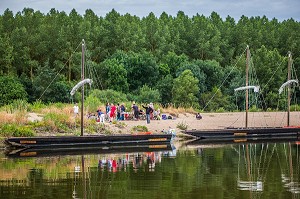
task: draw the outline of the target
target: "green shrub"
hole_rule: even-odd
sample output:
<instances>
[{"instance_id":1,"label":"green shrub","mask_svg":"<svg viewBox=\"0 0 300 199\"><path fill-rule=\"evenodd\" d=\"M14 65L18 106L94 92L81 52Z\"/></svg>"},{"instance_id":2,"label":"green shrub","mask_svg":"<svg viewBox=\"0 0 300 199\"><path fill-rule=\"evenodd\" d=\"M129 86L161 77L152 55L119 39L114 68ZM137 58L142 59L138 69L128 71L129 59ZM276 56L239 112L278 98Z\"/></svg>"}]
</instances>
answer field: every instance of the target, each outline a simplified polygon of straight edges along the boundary
<instances>
[{"instance_id":1,"label":"green shrub","mask_svg":"<svg viewBox=\"0 0 300 199\"><path fill-rule=\"evenodd\" d=\"M187 130L188 126L186 123L182 122L178 123L176 127L181 130Z\"/></svg>"},{"instance_id":2,"label":"green shrub","mask_svg":"<svg viewBox=\"0 0 300 199\"><path fill-rule=\"evenodd\" d=\"M291 111L300 111L300 105L291 105L290 108Z\"/></svg>"},{"instance_id":3,"label":"green shrub","mask_svg":"<svg viewBox=\"0 0 300 199\"><path fill-rule=\"evenodd\" d=\"M27 99L27 93L25 90L24 86L20 83L18 79L13 77L7 76L0 76L0 106L1 106L15 102L13 101L18 99L26 101Z\"/></svg>"},{"instance_id":4,"label":"green shrub","mask_svg":"<svg viewBox=\"0 0 300 199\"><path fill-rule=\"evenodd\" d=\"M122 122L117 122L115 125L116 127L121 128L125 128L127 126L126 123Z\"/></svg>"},{"instance_id":5,"label":"green shrub","mask_svg":"<svg viewBox=\"0 0 300 199\"><path fill-rule=\"evenodd\" d=\"M126 95L126 94L112 90L108 89L109 90L98 90L96 89L91 92L90 96L99 99L102 104L106 104L107 102L116 104L119 103L123 102L128 101Z\"/></svg>"},{"instance_id":6,"label":"green shrub","mask_svg":"<svg viewBox=\"0 0 300 199\"><path fill-rule=\"evenodd\" d=\"M251 112L259 112L263 110L261 109L256 107L258 106L254 105L250 107L249 110Z\"/></svg>"},{"instance_id":7,"label":"green shrub","mask_svg":"<svg viewBox=\"0 0 300 199\"><path fill-rule=\"evenodd\" d=\"M15 137L30 137L35 136L35 134L33 130L28 126L20 126L13 124L5 124L0 128L1 132L0 135L6 137L12 136Z\"/></svg>"},{"instance_id":8,"label":"green shrub","mask_svg":"<svg viewBox=\"0 0 300 199\"><path fill-rule=\"evenodd\" d=\"M131 130L134 132L148 132L148 128L145 126L137 125L139 126L133 126Z\"/></svg>"},{"instance_id":9,"label":"green shrub","mask_svg":"<svg viewBox=\"0 0 300 199\"><path fill-rule=\"evenodd\" d=\"M69 130L69 126L68 115L63 114L51 113L47 113L49 114L45 114L44 119L45 124L49 126L50 129L55 130L60 130L67 131Z\"/></svg>"},{"instance_id":10,"label":"green shrub","mask_svg":"<svg viewBox=\"0 0 300 199\"><path fill-rule=\"evenodd\" d=\"M90 95L86 98L85 103L85 108L89 109L88 110L88 112L93 112L95 113L98 109L99 105L101 105L101 103L99 99L99 98L96 97L92 95Z\"/></svg>"},{"instance_id":11,"label":"green shrub","mask_svg":"<svg viewBox=\"0 0 300 199\"><path fill-rule=\"evenodd\" d=\"M39 101L32 102L34 103L30 105L28 109L28 111L39 112L40 112L40 110L47 107L42 101L38 100Z\"/></svg>"},{"instance_id":12,"label":"green shrub","mask_svg":"<svg viewBox=\"0 0 300 199\"><path fill-rule=\"evenodd\" d=\"M219 108L215 111L218 113L224 113L225 111L226 110L222 107Z\"/></svg>"}]
</instances>

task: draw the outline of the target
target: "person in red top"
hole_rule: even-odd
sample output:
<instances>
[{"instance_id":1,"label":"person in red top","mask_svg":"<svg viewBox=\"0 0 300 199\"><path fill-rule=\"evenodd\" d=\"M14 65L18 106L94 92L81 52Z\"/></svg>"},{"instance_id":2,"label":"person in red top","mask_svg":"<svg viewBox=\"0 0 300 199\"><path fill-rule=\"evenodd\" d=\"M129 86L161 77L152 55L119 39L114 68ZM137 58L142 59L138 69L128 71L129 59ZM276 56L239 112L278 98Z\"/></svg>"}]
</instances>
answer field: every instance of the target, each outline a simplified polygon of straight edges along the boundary
<instances>
[{"instance_id":1,"label":"person in red top","mask_svg":"<svg viewBox=\"0 0 300 199\"><path fill-rule=\"evenodd\" d=\"M116 114L116 106L113 104L111 104L110 117L110 122L112 122Z\"/></svg>"}]
</instances>

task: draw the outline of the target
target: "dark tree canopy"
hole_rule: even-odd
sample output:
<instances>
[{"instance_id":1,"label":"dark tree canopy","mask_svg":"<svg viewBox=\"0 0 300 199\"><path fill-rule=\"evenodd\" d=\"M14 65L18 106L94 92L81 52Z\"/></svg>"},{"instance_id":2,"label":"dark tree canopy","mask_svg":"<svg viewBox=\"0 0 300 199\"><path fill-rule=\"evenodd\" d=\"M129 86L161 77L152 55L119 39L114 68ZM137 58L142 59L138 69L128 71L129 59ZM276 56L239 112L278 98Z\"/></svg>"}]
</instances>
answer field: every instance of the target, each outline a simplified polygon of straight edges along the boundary
<instances>
[{"instance_id":1,"label":"dark tree canopy","mask_svg":"<svg viewBox=\"0 0 300 199\"><path fill-rule=\"evenodd\" d=\"M262 94L266 99L265 107L277 108L278 98L275 94L280 84L286 80L287 54L290 50L294 59L293 66L294 71L300 71L300 23L291 18L281 22L274 18L270 20L265 16L241 16L237 22L230 16L223 20L218 13L213 12L207 17L198 13L190 17L180 10L175 17L163 12L159 17L151 12L146 17L140 18L129 13L122 15L113 9L103 17L96 15L92 9L86 10L83 16L74 9L69 13L58 11L54 8L45 14L30 8L24 8L22 12L14 13L7 8L0 16L0 77L13 77L20 80L18 90L21 94L14 98L25 98L32 102L38 99L47 102L69 102L68 90L81 79L81 39L86 40L86 62L93 67L88 72L93 74L96 89L108 89L123 93L133 99L146 99L147 92L153 93L160 98L155 100L164 104L182 102L174 85L175 81L181 87L179 80L182 76L184 71L189 70L197 82L198 91L189 96L189 103L198 102L197 107L206 107L206 101L209 96L222 96L222 108L241 107L243 100L241 96L234 98L233 88L244 82L243 78L245 63L240 61L245 51L246 45L250 46L253 64L258 68L256 77L261 84L267 84ZM10 87L3 87L1 94L6 93ZM218 102L209 109L218 109ZM1 104L6 104L10 100L4 100Z\"/></svg>"}]
</instances>

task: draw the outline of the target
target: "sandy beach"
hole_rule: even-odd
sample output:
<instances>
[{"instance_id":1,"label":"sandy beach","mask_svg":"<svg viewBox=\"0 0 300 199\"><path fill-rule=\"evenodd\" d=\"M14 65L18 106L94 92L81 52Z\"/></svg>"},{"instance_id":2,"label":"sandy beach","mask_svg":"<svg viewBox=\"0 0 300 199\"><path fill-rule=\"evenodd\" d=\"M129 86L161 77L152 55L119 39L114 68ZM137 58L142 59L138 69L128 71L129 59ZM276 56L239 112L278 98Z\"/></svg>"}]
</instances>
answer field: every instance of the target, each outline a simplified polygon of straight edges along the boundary
<instances>
[{"instance_id":1,"label":"sandy beach","mask_svg":"<svg viewBox=\"0 0 300 199\"><path fill-rule=\"evenodd\" d=\"M177 128L178 124L183 124L187 126L187 129L221 129L227 127L245 127L245 112L230 112L228 113L202 113L202 120L197 120L193 114L180 114L177 118L173 119L161 120L151 120L150 124L147 124L145 120L135 121L124 121L126 128L122 129L122 133L129 133L133 126L141 125L147 127L150 132L157 133L161 132L163 130L168 130L169 128L176 129L176 132L182 131ZM287 112L248 112L248 127L281 127L287 125ZM300 112L291 112L290 117L290 125L300 126Z\"/></svg>"}]
</instances>

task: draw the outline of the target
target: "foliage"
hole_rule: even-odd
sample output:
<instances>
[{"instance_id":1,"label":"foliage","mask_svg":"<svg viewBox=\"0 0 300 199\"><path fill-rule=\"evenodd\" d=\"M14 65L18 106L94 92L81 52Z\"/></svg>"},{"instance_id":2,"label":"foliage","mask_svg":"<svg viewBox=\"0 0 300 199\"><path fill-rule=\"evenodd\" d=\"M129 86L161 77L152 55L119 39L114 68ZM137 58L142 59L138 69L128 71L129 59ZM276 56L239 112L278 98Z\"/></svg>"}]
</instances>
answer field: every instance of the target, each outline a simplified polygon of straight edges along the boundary
<instances>
[{"instance_id":1,"label":"foliage","mask_svg":"<svg viewBox=\"0 0 300 199\"><path fill-rule=\"evenodd\" d=\"M290 108L291 111L300 111L300 105L291 105Z\"/></svg>"},{"instance_id":2,"label":"foliage","mask_svg":"<svg viewBox=\"0 0 300 199\"><path fill-rule=\"evenodd\" d=\"M38 100L39 101L36 101L31 104L30 103L29 110L29 111L38 112L40 112L41 109L46 108L46 106L42 101Z\"/></svg>"},{"instance_id":3,"label":"foliage","mask_svg":"<svg viewBox=\"0 0 300 199\"><path fill-rule=\"evenodd\" d=\"M159 90L161 98L161 103L165 105L166 104L170 102L171 102L172 98L172 93L169 91L172 91L173 85L173 78L169 73L168 75L163 78L164 79L159 80L159 81L156 87Z\"/></svg>"},{"instance_id":4,"label":"foliage","mask_svg":"<svg viewBox=\"0 0 300 199\"><path fill-rule=\"evenodd\" d=\"M249 111L252 112L259 112L263 110L259 109L256 105L254 105L250 107L249 106Z\"/></svg>"},{"instance_id":5,"label":"foliage","mask_svg":"<svg viewBox=\"0 0 300 199\"><path fill-rule=\"evenodd\" d=\"M102 77L105 77L103 84L103 88L106 89L111 89L117 91L127 93L129 88L127 78L127 72L124 66L121 62L116 59L107 59L100 65L101 69L101 73L100 73Z\"/></svg>"},{"instance_id":6,"label":"foliage","mask_svg":"<svg viewBox=\"0 0 300 199\"><path fill-rule=\"evenodd\" d=\"M230 107L231 105L228 99L229 99L229 97L222 94L221 90L215 87L214 87L212 91L201 95L201 103L203 107L204 110L213 111L225 109L223 110L230 110Z\"/></svg>"},{"instance_id":7,"label":"foliage","mask_svg":"<svg viewBox=\"0 0 300 199\"><path fill-rule=\"evenodd\" d=\"M160 98L161 99L159 91L156 89L151 89L149 86L145 85L141 88L140 87L139 94L137 102L142 103L148 103L153 102L155 103L160 102Z\"/></svg>"},{"instance_id":8,"label":"foliage","mask_svg":"<svg viewBox=\"0 0 300 199\"><path fill-rule=\"evenodd\" d=\"M57 113L51 112L46 114L45 113L43 121L47 127L50 131L54 131L61 132L68 131L68 128L71 127L72 124L70 120L68 115L61 113Z\"/></svg>"},{"instance_id":9,"label":"foliage","mask_svg":"<svg viewBox=\"0 0 300 199\"><path fill-rule=\"evenodd\" d=\"M178 129L183 130L187 130L188 129L188 125L184 122L179 122L176 126Z\"/></svg>"},{"instance_id":10,"label":"foliage","mask_svg":"<svg viewBox=\"0 0 300 199\"><path fill-rule=\"evenodd\" d=\"M0 125L0 130L1 134L0 135L6 137L12 136L15 137L30 137L35 136L35 135L34 131L29 127L31 126L20 126L16 124L5 124L1 126Z\"/></svg>"},{"instance_id":11,"label":"foliage","mask_svg":"<svg viewBox=\"0 0 300 199\"><path fill-rule=\"evenodd\" d=\"M148 16L141 18L128 13L123 15L114 10L107 13L105 17L99 17L89 8L82 17L74 8L69 14L52 9L46 14L25 7L22 12L14 13L8 9L0 16L0 73L1 79L15 77L13 83L5 84L0 84L0 106L11 103L15 99L27 100L31 103L40 100L45 103L66 102L71 102L69 91L73 84L81 78L81 49L79 44L84 37L86 44L86 74L91 75L97 89L112 90L125 94L119 99L108 96L99 100L103 103L115 101L139 100L140 89L145 85L152 89L158 89L160 96L159 102L163 104L185 102L181 97L172 95L176 89L172 85L175 78L179 77L186 69L191 70L194 77L198 79L198 92L191 94L185 106L203 106L203 95L210 95L215 87L222 86L221 91L224 96L234 96L233 89L244 84L244 77L245 61L242 55L247 45L249 45L256 69L252 74L251 78L257 78L263 91L259 97L267 99L262 108L284 109L283 103L277 106L279 99L274 94L286 79L287 59L285 58L288 51L292 51L294 71L300 71L300 39L298 35L300 28L300 23L292 19L288 19L281 22L274 18L270 20L266 16L260 17L250 17L242 16L237 22L230 16L223 19L214 11L208 18L203 15L188 16L180 10L175 17L163 12L159 17L150 12ZM240 110L245 102L240 92L235 98L228 98L229 106L222 105L213 109L236 110L235 103ZM74 98L77 102L79 94ZM300 96L296 96L299 102Z\"/></svg>"},{"instance_id":12,"label":"foliage","mask_svg":"<svg viewBox=\"0 0 300 199\"><path fill-rule=\"evenodd\" d=\"M102 104L106 104L107 102L116 104L119 103L128 101L126 95L123 93L108 89L109 90L101 90L95 89L90 93L90 97L94 97L98 99Z\"/></svg>"},{"instance_id":13,"label":"foliage","mask_svg":"<svg viewBox=\"0 0 300 199\"><path fill-rule=\"evenodd\" d=\"M134 132L148 132L148 128L146 126L138 125L137 126L133 126L131 130Z\"/></svg>"},{"instance_id":14,"label":"foliage","mask_svg":"<svg viewBox=\"0 0 300 199\"><path fill-rule=\"evenodd\" d=\"M178 78L174 79L174 82L172 90L173 100L172 98L173 103L175 103L177 107L180 106L186 107L195 105L197 104L197 100L196 96L199 92L198 84L199 80L193 76L192 72L190 70L186 70L182 72L182 73Z\"/></svg>"},{"instance_id":15,"label":"foliage","mask_svg":"<svg viewBox=\"0 0 300 199\"><path fill-rule=\"evenodd\" d=\"M29 104L25 100L17 99L19 100L15 100L11 103L0 108L6 111L8 113L22 112L26 112L28 109Z\"/></svg>"},{"instance_id":16,"label":"foliage","mask_svg":"<svg viewBox=\"0 0 300 199\"><path fill-rule=\"evenodd\" d=\"M26 100L27 98L27 94L22 84L15 78L8 76L0 76L0 106L2 106L6 104L10 104L14 102L13 101L18 99L22 100Z\"/></svg>"},{"instance_id":17,"label":"foliage","mask_svg":"<svg viewBox=\"0 0 300 199\"><path fill-rule=\"evenodd\" d=\"M38 75L35 77L33 85L34 95L35 93L35 98L47 103L52 102L52 103L57 102L69 102L70 100L70 95L69 93L71 89L71 85L68 83L62 80L61 81L62 77L57 77L54 69L52 69L48 66L48 62L45 63L46 66L38 69Z\"/></svg>"},{"instance_id":18,"label":"foliage","mask_svg":"<svg viewBox=\"0 0 300 199\"><path fill-rule=\"evenodd\" d=\"M89 95L85 100L85 109L87 109L87 112L96 112L101 104L100 99L96 97L93 95Z\"/></svg>"}]
</instances>

